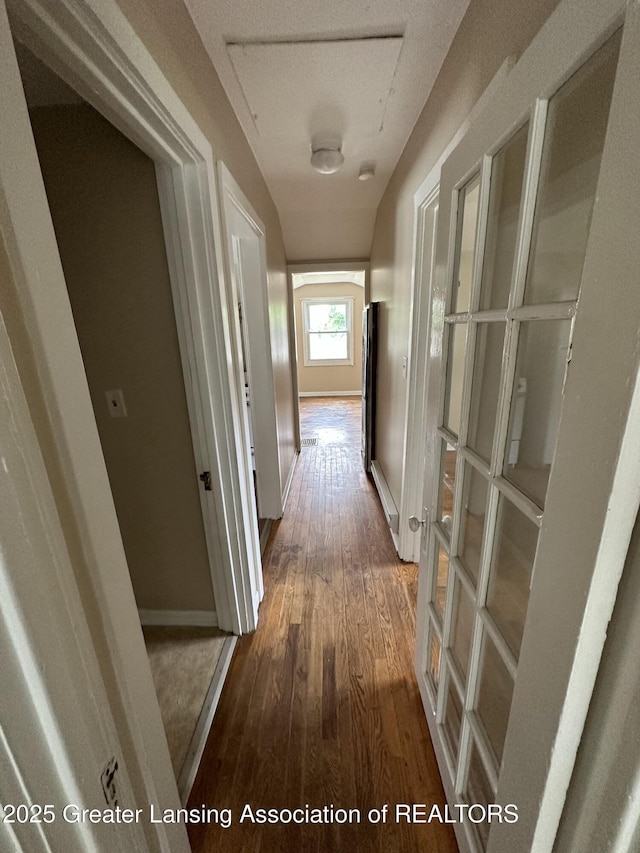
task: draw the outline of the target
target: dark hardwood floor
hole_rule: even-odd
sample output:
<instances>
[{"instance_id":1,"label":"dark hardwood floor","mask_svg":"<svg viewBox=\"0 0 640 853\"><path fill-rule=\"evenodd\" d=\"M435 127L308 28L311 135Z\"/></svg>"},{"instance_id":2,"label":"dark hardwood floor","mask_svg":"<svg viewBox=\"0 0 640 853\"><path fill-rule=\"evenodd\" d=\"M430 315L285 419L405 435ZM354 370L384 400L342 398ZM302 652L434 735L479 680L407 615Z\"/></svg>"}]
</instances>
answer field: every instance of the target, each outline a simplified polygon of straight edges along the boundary
<instances>
[{"instance_id":1,"label":"dark hardwood floor","mask_svg":"<svg viewBox=\"0 0 640 853\"><path fill-rule=\"evenodd\" d=\"M444 803L444 796L413 671L417 567L397 559L375 490L363 472L360 457L360 398L302 399L300 408L302 438L317 438L316 446L303 446L284 518L273 528L264 558L265 593L257 632L239 639L189 805L232 809L231 827L190 825L190 837L194 853L296 851L435 851L453 853L457 848L451 826L437 823L412 825L394 822L395 803ZM245 803L256 809L322 808L359 809L361 823L253 825L249 820L239 822ZM388 803L391 811L385 824L370 824L367 813Z\"/></svg>"}]
</instances>

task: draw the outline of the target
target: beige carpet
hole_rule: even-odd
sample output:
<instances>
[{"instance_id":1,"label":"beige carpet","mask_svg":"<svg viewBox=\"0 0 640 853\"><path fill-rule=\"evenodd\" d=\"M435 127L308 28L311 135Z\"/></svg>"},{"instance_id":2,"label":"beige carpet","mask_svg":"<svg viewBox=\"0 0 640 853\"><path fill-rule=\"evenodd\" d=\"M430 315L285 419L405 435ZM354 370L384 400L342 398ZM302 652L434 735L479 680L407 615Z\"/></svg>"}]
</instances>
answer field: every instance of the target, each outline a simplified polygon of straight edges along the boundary
<instances>
[{"instance_id":1,"label":"beige carpet","mask_svg":"<svg viewBox=\"0 0 640 853\"><path fill-rule=\"evenodd\" d=\"M190 627L144 626L143 632L175 774L179 775L212 679L217 662L228 635L214 628Z\"/></svg>"}]
</instances>

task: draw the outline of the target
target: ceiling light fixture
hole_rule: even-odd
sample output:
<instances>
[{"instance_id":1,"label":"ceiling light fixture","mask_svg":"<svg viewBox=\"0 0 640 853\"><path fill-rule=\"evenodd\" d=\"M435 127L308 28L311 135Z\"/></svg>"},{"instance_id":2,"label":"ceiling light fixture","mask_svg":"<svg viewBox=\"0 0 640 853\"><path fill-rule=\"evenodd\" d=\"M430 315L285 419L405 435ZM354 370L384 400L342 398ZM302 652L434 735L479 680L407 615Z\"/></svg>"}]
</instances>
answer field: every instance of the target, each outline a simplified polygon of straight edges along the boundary
<instances>
[{"instance_id":1,"label":"ceiling light fixture","mask_svg":"<svg viewBox=\"0 0 640 853\"><path fill-rule=\"evenodd\" d=\"M311 165L315 170L321 174L331 174L335 173L340 169L344 162L344 157L341 150L341 145L336 146L320 146L312 148Z\"/></svg>"}]
</instances>

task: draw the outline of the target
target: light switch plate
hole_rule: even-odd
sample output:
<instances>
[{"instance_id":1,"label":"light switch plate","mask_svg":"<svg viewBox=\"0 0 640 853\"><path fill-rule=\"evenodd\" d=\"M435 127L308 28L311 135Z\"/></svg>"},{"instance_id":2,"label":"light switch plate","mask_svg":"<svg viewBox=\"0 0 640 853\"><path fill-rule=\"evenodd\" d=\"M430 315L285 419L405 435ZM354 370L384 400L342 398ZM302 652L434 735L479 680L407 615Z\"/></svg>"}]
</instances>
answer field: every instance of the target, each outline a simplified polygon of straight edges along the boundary
<instances>
[{"instance_id":1,"label":"light switch plate","mask_svg":"<svg viewBox=\"0 0 640 853\"><path fill-rule=\"evenodd\" d=\"M122 390L120 389L113 389L105 392L109 413L112 418L122 418L127 417L127 411Z\"/></svg>"}]
</instances>

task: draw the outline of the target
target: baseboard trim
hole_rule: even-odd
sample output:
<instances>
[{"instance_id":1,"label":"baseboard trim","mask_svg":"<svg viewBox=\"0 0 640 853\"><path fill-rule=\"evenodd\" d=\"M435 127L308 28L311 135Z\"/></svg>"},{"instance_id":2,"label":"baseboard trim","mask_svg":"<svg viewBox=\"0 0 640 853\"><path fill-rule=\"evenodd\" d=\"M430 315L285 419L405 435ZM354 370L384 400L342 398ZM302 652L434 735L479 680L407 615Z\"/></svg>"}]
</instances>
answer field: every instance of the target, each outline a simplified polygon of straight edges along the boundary
<instances>
[{"instance_id":1,"label":"baseboard trim","mask_svg":"<svg viewBox=\"0 0 640 853\"><path fill-rule=\"evenodd\" d=\"M263 556L266 548L273 522L273 519L266 519L262 530L260 534L260 550L261 556Z\"/></svg>"},{"instance_id":2,"label":"baseboard trim","mask_svg":"<svg viewBox=\"0 0 640 853\"><path fill-rule=\"evenodd\" d=\"M217 612L211 611L161 610L143 609L139 609L138 612L141 624L144 626L184 626L217 627L218 623Z\"/></svg>"},{"instance_id":3,"label":"baseboard trim","mask_svg":"<svg viewBox=\"0 0 640 853\"><path fill-rule=\"evenodd\" d=\"M299 456L299 450L296 450L290 469L286 484L283 493L282 499L283 515L290 492Z\"/></svg>"},{"instance_id":4,"label":"baseboard trim","mask_svg":"<svg viewBox=\"0 0 640 853\"><path fill-rule=\"evenodd\" d=\"M299 397L330 397L353 396L362 397L362 390L355 390L353 391L311 391L299 392Z\"/></svg>"},{"instance_id":5,"label":"baseboard trim","mask_svg":"<svg viewBox=\"0 0 640 853\"><path fill-rule=\"evenodd\" d=\"M399 517L396 505L382 470L378 462L375 459L371 464L371 473L379 495L383 510L392 534L396 534L394 541L397 550L398 541Z\"/></svg>"},{"instance_id":6,"label":"baseboard trim","mask_svg":"<svg viewBox=\"0 0 640 853\"><path fill-rule=\"evenodd\" d=\"M179 794L182 805L186 805L193 786L206 744L235 647L238 637L229 635L226 640L215 669L204 704L177 780Z\"/></svg>"}]
</instances>

